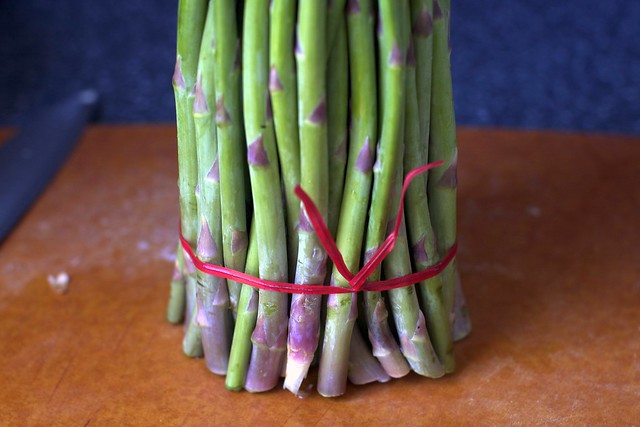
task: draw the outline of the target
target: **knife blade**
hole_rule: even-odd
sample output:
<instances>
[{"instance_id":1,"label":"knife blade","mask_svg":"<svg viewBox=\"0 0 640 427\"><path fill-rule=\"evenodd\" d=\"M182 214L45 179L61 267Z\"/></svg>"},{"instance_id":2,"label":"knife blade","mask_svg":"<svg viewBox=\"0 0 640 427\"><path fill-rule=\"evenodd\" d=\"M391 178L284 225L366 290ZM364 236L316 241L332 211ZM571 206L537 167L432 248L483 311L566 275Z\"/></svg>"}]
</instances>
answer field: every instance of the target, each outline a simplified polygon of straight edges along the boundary
<instances>
[{"instance_id":1,"label":"knife blade","mask_svg":"<svg viewBox=\"0 0 640 427\"><path fill-rule=\"evenodd\" d=\"M76 145L87 122L95 115L98 105L98 94L93 90L85 90L70 97L41 112L15 136L0 146L0 242L2 242L50 182Z\"/></svg>"}]
</instances>

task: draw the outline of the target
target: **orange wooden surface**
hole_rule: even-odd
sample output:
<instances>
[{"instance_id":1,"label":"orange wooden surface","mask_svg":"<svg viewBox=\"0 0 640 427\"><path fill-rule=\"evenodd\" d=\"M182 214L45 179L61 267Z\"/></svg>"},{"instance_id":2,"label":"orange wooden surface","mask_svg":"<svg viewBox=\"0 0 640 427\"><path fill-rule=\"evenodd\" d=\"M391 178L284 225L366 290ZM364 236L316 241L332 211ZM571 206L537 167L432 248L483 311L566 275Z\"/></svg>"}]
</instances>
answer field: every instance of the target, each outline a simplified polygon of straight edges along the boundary
<instances>
[{"instance_id":1,"label":"orange wooden surface","mask_svg":"<svg viewBox=\"0 0 640 427\"><path fill-rule=\"evenodd\" d=\"M329 400L314 394L303 400L281 390L258 395L228 392L223 386L223 379L207 372L202 361L186 359L181 352L182 330L163 321L178 221L174 127L96 127L89 130L67 165L10 237L0 244L0 425L244 425L338 425L342 424L535 425L632 425L640 422L640 138L479 130L460 130L460 261L462 277L474 325L471 336L456 345L458 373L439 380L427 380L414 375L385 384L351 387L345 397ZM46 276L63 271L71 276L67 295L53 293Z\"/></svg>"}]
</instances>

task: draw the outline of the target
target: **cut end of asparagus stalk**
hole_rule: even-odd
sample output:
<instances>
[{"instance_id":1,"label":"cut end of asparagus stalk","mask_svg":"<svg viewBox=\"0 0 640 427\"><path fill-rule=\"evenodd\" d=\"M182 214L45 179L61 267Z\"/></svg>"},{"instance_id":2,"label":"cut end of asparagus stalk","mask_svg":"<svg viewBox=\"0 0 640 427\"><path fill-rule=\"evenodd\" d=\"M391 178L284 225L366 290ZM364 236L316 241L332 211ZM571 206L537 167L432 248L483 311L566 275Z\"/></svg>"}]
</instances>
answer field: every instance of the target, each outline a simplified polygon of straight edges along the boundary
<instances>
[{"instance_id":1,"label":"cut end of asparagus stalk","mask_svg":"<svg viewBox=\"0 0 640 427\"><path fill-rule=\"evenodd\" d=\"M289 356L287 359L286 368L286 372L283 387L288 390L295 394L298 394L303 381L306 378L309 368L311 362L302 361L300 362Z\"/></svg>"},{"instance_id":2,"label":"cut end of asparagus stalk","mask_svg":"<svg viewBox=\"0 0 640 427\"><path fill-rule=\"evenodd\" d=\"M350 382L356 385L360 385L375 382L388 382L391 378L383 368L376 358L372 357L371 353L360 332L356 328L352 335L350 346L349 363L349 368L348 377Z\"/></svg>"},{"instance_id":3,"label":"cut end of asparagus stalk","mask_svg":"<svg viewBox=\"0 0 640 427\"><path fill-rule=\"evenodd\" d=\"M281 369L285 353L285 348L275 350L261 344L254 343L245 385L246 390L253 393L269 391L277 385L280 379Z\"/></svg>"}]
</instances>

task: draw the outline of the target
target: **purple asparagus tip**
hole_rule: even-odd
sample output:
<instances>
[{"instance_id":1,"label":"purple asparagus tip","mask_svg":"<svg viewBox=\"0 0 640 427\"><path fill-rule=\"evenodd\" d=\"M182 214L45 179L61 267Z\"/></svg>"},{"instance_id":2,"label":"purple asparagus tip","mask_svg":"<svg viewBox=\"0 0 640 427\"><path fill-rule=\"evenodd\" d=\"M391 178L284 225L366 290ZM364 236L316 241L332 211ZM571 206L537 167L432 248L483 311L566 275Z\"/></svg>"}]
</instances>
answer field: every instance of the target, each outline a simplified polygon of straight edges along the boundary
<instances>
[{"instance_id":1,"label":"purple asparagus tip","mask_svg":"<svg viewBox=\"0 0 640 427\"><path fill-rule=\"evenodd\" d=\"M173 82L175 86L181 89L186 89L186 85L183 74L181 69L179 57L176 60L174 72L173 77Z\"/></svg>"},{"instance_id":2,"label":"purple asparagus tip","mask_svg":"<svg viewBox=\"0 0 640 427\"><path fill-rule=\"evenodd\" d=\"M296 56L300 56L303 55L303 52L298 33L298 27L296 27L296 33L295 50L295 54Z\"/></svg>"},{"instance_id":3,"label":"purple asparagus tip","mask_svg":"<svg viewBox=\"0 0 640 427\"><path fill-rule=\"evenodd\" d=\"M442 10L438 0L434 0L433 9L433 19L441 19L443 16Z\"/></svg>"},{"instance_id":4,"label":"purple asparagus tip","mask_svg":"<svg viewBox=\"0 0 640 427\"><path fill-rule=\"evenodd\" d=\"M355 165L356 169L363 173L370 173L373 166L373 157L370 146L370 138L367 136L363 145L357 157Z\"/></svg>"},{"instance_id":5,"label":"purple asparagus tip","mask_svg":"<svg viewBox=\"0 0 640 427\"><path fill-rule=\"evenodd\" d=\"M217 155L208 173L207 174L207 178L211 180L216 183L219 183L220 179L219 178L219 159Z\"/></svg>"},{"instance_id":6,"label":"purple asparagus tip","mask_svg":"<svg viewBox=\"0 0 640 427\"><path fill-rule=\"evenodd\" d=\"M417 17L414 26L414 32L417 36L426 37L431 36L433 29L433 21L428 9L425 7Z\"/></svg>"},{"instance_id":7,"label":"purple asparagus tip","mask_svg":"<svg viewBox=\"0 0 640 427\"><path fill-rule=\"evenodd\" d=\"M400 48L397 43L398 42L394 42L388 59L389 65L394 66L402 66L404 62L403 54Z\"/></svg>"},{"instance_id":8,"label":"purple asparagus tip","mask_svg":"<svg viewBox=\"0 0 640 427\"><path fill-rule=\"evenodd\" d=\"M273 92L278 91L282 91L284 88L279 76L276 68L274 64L271 67L269 79L269 90Z\"/></svg>"},{"instance_id":9,"label":"purple asparagus tip","mask_svg":"<svg viewBox=\"0 0 640 427\"><path fill-rule=\"evenodd\" d=\"M429 256L425 248L426 236L423 236L416 244L412 246L412 253L416 262L425 263L429 261Z\"/></svg>"},{"instance_id":10,"label":"purple asparagus tip","mask_svg":"<svg viewBox=\"0 0 640 427\"><path fill-rule=\"evenodd\" d=\"M305 232L312 232L314 231L313 226L308 217L306 213L306 209L302 208L301 210L300 208L299 217L299 222L296 228L300 231Z\"/></svg>"},{"instance_id":11,"label":"purple asparagus tip","mask_svg":"<svg viewBox=\"0 0 640 427\"><path fill-rule=\"evenodd\" d=\"M340 143L335 149L334 153L333 154L336 159L346 159L347 155L347 137L348 136L344 135Z\"/></svg>"},{"instance_id":12,"label":"purple asparagus tip","mask_svg":"<svg viewBox=\"0 0 640 427\"><path fill-rule=\"evenodd\" d=\"M360 12L361 8L359 0L348 0L346 8L346 13L349 14L355 14Z\"/></svg>"},{"instance_id":13,"label":"purple asparagus tip","mask_svg":"<svg viewBox=\"0 0 640 427\"><path fill-rule=\"evenodd\" d=\"M245 249L247 245L247 233L240 230L234 229L231 234L231 252L234 254L241 250Z\"/></svg>"},{"instance_id":14,"label":"purple asparagus tip","mask_svg":"<svg viewBox=\"0 0 640 427\"><path fill-rule=\"evenodd\" d=\"M447 188L455 189L457 186L457 157L455 157L448 168L444 173L438 183L439 186Z\"/></svg>"},{"instance_id":15,"label":"purple asparagus tip","mask_svg":"<svg viewBox=\"0 0 640 427\"><path fill-rule=\"evenodd\" d=\"M216 257L218 253L218 249L215 241L212 235L208 224L206 219L203 216L201 219L201 227L197 243L197 252L199 257L204 260L210 260Z\"/></svg>"},{"instance_id":16,"label":"purple asparagus tip","mask_svg":"<svg viewBox=\"0 0 640 427\"><path fill-rule=\"evenodd\" d=\"M326 123L326 103L323 97L312 112L308 117L308 121L313 124L317 125L321 125Z\"/></svg>"},{"instance_id":17,"label":"purple asparagus tip","mask_svg":"<svg viewBox=\"0 0 640 427\"><path fill-rule=\"evenodd\" d=\"M410 39L407 54L407 65L413 67L415 67L416 63L415 50L413 39Z\"/></svg>"},{"instance_id":18,"label":"purple asparagus tip","mask_svg":"<svg viewBox=\"0 0 640 427\"><path fill-rule=\"evenodd\" d=\"M222 94L216 101L216 123L220 125L230 123L231 119L227 109L225 108Z\"/></svg>"},{"instance_id":19,"label":"purple asparagus tip","mask_svg":"<svg viewBox=\"0 0 640 427\"><path fill-rule=\"evenodd\" d=\"M255 166L268 166L270 163L266 152L264 147L263 138L260 134L248 147L247 153L248 159L249 164Z\"/></svg>"},{"instance_id":20,"label":"purple asparagus tip","mask_svg":"<svg viewBox=\"0 0 640 427\"><path fill-rule=\"evenodd\" d=\"M209 112L209 107L204 93L202 87L201 77L199 74L195 88L195 98L193 108L193 112L196 114L204 114Z\"/></svg>"}]
</instances>

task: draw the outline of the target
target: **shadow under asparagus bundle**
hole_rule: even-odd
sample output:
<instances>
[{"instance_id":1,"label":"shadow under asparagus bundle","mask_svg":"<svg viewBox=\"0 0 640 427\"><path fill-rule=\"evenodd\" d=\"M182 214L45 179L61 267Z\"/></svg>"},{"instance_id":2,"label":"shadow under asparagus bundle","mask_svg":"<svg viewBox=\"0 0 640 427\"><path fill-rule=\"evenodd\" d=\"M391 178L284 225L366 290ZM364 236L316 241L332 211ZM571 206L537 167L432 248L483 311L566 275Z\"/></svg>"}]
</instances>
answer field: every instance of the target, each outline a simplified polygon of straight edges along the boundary
<instances>
[{"instance_id":1,"label":"shadow under asparagus bundle","mask_svg":"<svg viewBox=\"0 0 640 427\"><path fill-rule=\"evenodd\" d=\"M449 55L449 0L243 0L179 0L177 59L173 82L176 103L181 231L188 252L178 246L167 315L170 323L184 323L183 351L190 357L204 357L209 371L226 376L226 388L256 392L274 389L284 375L284 387L297 394L312 365L318 364L318 392L326 397L344 394L348 378L355 385L401 377L412 371L432 379L454 371L453 341L465 337L471 330L455 260L450 257L456 242L456 179L457 153ZM386 243L387 235L395 229L393 249L366 279L374 285L380 278L395 279L436 267L446 256L448 264L440 274L399 287L327 295L289 293L254 287L195 268L202 262L241 272L267 281L346 288L352 284L339 264L333 265L315 226L317 214L327 225L348 271L357 273ZM403 202L400 195L406 173L435 160L444 164L412 179ZM313 216L293 192L298 183L314 203Z\"/></svg>"}]
</instances>

